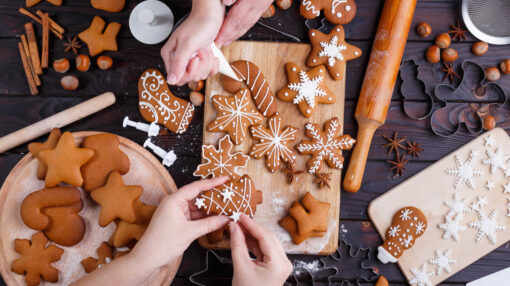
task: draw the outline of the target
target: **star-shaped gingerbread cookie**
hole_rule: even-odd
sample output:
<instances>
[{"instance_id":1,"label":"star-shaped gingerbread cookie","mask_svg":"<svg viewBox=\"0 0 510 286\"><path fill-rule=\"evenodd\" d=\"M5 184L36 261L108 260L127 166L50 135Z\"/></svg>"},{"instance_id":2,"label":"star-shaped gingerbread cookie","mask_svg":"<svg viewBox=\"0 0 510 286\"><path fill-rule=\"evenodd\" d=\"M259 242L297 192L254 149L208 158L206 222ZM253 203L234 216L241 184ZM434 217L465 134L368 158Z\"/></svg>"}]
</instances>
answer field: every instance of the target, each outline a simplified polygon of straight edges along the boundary
<instances>
[{"instance_id":1,"label":"star-shaped gingerbread cookie","mask_svg":"<svg viewBox=\"0 0 510 286\"><path fill-rule=\"evenodd\" d=\"M136 241L140 240L145 231L148 226L153 215L157 208L157 206L148 205L138 200L135 204L136 222L134 223L129 223L125 221L121 220L117 223L117 227L112 237L113 245L116 247L123 247L129 245L130 241L136 240Z\"/></svg>"},{"instance_id":2,"label":"star-shaped gingerbread cookie","mask_svg":"<svg viewBox=\"0 0 510 286\"><path fill-rule=\"evenodd\" d=\"M327 231L328 225L328 215L330 204L326 202L317 201L308 191L302 199L300 203L295 202L289 210L290 215L294 218L297 224L297 230L300 235L308 235L313 232L323 232Z\"/></svg>"},{"instance_id":3,"label":"star-shaped gingerbread cookie","mask_svg":"<svg viewBox=\"0 0 510 286\"><path fill-rule=\"evenodd\" d=\"M336 102L336 98L333 92L325 84L326 71L323 65L316 67L306 72L300 68L294 63L291 62L286 65L286 69L288 78L288 85L278 91L278 98L284 101L291 101L295 104L297 104L303 116L310 117L319 103L332 104Z\"/></svg>"},{"instance_id":4,"label":"star-shaped gingerbread cookie","mask_svg":"<svg viewBox=\"0 0 510 286\"><path fill-rule=\"evenodd\" d=\"M91 192L91 198L101 206L99 221L100 226L104 227L111 223L115 219L121 219L130 223L135 223L136 221L135 203L139 198L143 191L142 187L138 186L126 186L123 181L121 176L116 170L109 175L106 185Z\"/></svg>"},{"instance_id":5,"label":"star-shaped gingerbread cookie","mask_svg":"<svg viewBox=\"0 0 510 286\"><path fill-rule=\"evenodd\" d=\"M325 18L331 23L344 25L350 22L354 17L356 13L356 5L355 0L301 0L300 11L300 15L307 19L313 19L320 16L320 11L323 10Z\"/></svg>"},{"instance_id":6,"label":"star-shaped gingerbread cookie","mask_svg":"<svg viewBox=\"0 0 510 286\"><path fill-rule=\"evenodd\" d=\"M334 80L339 80L343 78L345 71L346 62L360 57L362 53L361 49L346 43L345 41L344 28L340 25L335 26L328 35L312 28L309 32L309 37L312 45L312 49L307 59L307 64L309 67L313 67L324 64L327 67L330 74Z\"/></svg>"},{"instance_id":7,"label":"star-shaped gingerbread cookie","mask_svg":"<svg viewBox=\"0 0 510 286\"><path fill-rule=\"evenodd\" d=\"M106 22L99 16L95 16L90 26L85 30L78 34L78 36L83 42L87 44L89 51L91 57L98 55L104 51L118 51L116 39L122 24L114 22L110 23L106 26Z\"/></svg>"},{"instance_id":8,"label":"star-shaped gingerbread cookie","mask_svg":"<svg viewBox=\"0 0 510 286\"><path fill-rule=\"evenodd\" d=\"M82 186L83 180L80 168L93 157L94 151L89 149L76 147L72 134L69 132L65 132L61 136L55 148L43 150L39 152L38 157L48 168L45 179L45 183L47 187L53 187L62 182L64 182L77 187Z\"/></svg>"},{"instance_id":9,"label":"star-shaped gingerbread cookie","mask_svg":"<svg viewBox=\"0 0 510 286\"><path fill-rule=\"evenodd\" d=\"M55 148L59 140L61 133L58 128L53 128L46 142L42 143L35 142L28 145L28 149L31 154L39 161L39 163L37 171L37 175L38 179L43 180L46 175L47 167L38 157L39 152L43 150Z\"/></svg>"},{"instance_id":10,"label":"star-shaped gingerbread cookie","mask_svg":"<svg viewBox=\"0 0 510 286\"><path fill-rule=\"evenodd\" d=\"M261 113L250 105L250 92L247 88L242 88L233 96L222 96L216 95L212 97L213 106L217 112L217 116L208 126L208 130L212 132L227 132L230 136L235 145L242 143L245 137L247 129L250 126L261 122L264 118Z\"/></svg>"}]
</instances>

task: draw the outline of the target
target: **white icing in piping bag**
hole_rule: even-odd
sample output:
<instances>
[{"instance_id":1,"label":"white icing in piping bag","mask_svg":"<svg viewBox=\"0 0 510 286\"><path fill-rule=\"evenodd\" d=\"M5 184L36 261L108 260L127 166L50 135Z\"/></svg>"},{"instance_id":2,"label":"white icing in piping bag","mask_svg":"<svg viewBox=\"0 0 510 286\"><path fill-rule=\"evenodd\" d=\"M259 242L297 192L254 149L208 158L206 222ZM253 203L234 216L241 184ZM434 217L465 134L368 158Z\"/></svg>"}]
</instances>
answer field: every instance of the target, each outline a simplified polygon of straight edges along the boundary
<instances>
[{"instance_id":1,"label":"white icing in piping bag","mask_svg":"<svg viewBox=\"0 0 510 286\"><path fill-rule=\"evenodd\" d=\"M242 81L237 76L231 67L229 63L221 51L215 44L215 42L211 43L211 49L214 56L215 57L219 59L219 72L229 77L238 81Z\"/></svg>"}]
</instances>

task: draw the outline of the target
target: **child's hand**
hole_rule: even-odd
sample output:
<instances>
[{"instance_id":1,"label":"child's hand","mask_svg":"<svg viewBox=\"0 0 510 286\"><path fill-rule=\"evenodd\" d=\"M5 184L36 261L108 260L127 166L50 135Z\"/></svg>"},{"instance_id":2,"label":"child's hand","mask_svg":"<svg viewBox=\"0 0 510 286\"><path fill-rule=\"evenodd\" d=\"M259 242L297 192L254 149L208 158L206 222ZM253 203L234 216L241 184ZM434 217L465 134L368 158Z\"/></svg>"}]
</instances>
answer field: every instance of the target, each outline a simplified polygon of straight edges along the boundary
<instances>
[{"instance_id":1,"label":"child's hand","mask_svg":"<svg viewBox=\"0 0 510 286\"><path fill-rule=\"evenodd\" d=\"M293 268L291 262L289 261L281 244L274 234L264 228L247 216L243 214L240 218L240 225L233 222L229 223L232 255L234 273L232 285L263 285L267 286L276 285L283 285ZM248 248L252 251L257 258L254 262L249 255Z\"/></svg>"},{"instance_id":2,"label":"child's hand","mask_svg":"<svg viewBox=\"0 0 510 286\"><path fill-rule=\"evenodd\" d=\"M143 258L145 262L150 263L154 269L170 263L179 258L187 248L195 239L208 233L219 229L228 223L230 219L226 216L216 215L204 218L204 214L195 207L194 200L200 192L208 190L225 183L229 177L221 177L214 179L197 181L183 187L176 192L165 197L160 203L148 227L143 236L132 251L135 256Z\"/></svg>"},{"instance_id":3,"label":"child's hand","mask_svg":"<svg viewBox=\"0 0 510 286\"><path fill-rule=\"evenodd\" d=\"M215 41L218 47L228 45L246 33L260 18L262 14L266 11L273 0L223 0L224 5L233 5L225 19L217 37Z\"/></svg>"},{"instance_id":4,"label":"child's hand","mask_svg":"<svg viewBox=\"0 0 510 286\"><path fill-rule=\"evenodd\" d=\"M182 85L190 81L196 81L207 78L208 76L216 73L219 67L219 62L213 55L209 46L217 36L222 24L224 18L225 8L220 0L193 0L192 10L189 16L173 33L161 51L161 55L164 61L167 73L167 82L172 85Z\"/></svg>"}]
</instances>

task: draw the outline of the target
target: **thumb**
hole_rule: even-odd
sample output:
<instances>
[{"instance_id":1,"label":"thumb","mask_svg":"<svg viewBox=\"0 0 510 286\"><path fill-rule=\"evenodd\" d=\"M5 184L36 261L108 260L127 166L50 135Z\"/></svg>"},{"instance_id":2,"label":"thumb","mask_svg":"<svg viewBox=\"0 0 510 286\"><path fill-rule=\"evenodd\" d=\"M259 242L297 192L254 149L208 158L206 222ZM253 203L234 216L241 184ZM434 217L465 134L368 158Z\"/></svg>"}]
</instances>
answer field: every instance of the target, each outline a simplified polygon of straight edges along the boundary
<instances>
[{"instance_id":1,"label":"thumb","mask_svg":"<svg viewBox=\"0 0 510 286\"><path fill-rule=\"evenodd\" d=\"M169 67L170 72L168 75L168 82L170 85L174 85L178 83L185 73L190 59L193 57L194 51L192 44L188 42L177 42L176 48L170 58Z\"/></svg>"},{"instance_id":2,"label":"thumb","mask_svg":"<svg viewBox=\"0 0 510 286\"><path fill-rule=\"evenodd\" d=\"M217 230L223 227L227 224L230 219L229 217L222 215L214 215L201 219L192 221L192 227L194 235L194 239L200 237L209 233Z\"/></svg>"},{"instance_id":3,"label":"thumb","mask_svg":"<svg viewBox=\"0 0 510 286\"><path fill-rule=\"evenodd\" d=\"M243 265L247 265L251 260L243 231L241 229L235 222L230 222L229 225L230 235L230 239L231 253L233 264L235 269Z\"/></svg>"}]
</instances>

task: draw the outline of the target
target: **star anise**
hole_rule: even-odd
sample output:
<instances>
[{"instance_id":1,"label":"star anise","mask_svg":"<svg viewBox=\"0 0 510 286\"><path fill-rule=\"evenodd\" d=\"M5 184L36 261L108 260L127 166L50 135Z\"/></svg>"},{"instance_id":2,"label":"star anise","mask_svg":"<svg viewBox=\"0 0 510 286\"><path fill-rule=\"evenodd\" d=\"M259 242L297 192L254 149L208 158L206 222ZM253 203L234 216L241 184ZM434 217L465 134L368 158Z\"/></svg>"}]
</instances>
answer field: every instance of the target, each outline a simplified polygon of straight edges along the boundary
<instances>
[{"instance_id":1,"label":"star anise","mask_svg":"<svg viewBox=\"0 0 510 286\"><path fill-rule=\"evenodd\" d=\"M443 62L444 68L440 69L440 71L445 72L445 74L442 80L443 81L447 78L449 78L451 83L453 83L454 77L454 76L460 79L460 77L453 67L453 65Z\"/></svg>"},{"instance_id":2,"label":"star anise","mask_svg":"<svg viewBox=\"0 0 510 286\"><path fill-rule=\"evenodd\" d=\"M407 169L405 165L408 163L409 159L405 159L405 155L407 154L404 154L400 157L397 153L396 160L393 161L389 160L386 161L389 163L393 166L390 170L395 172L395 177L399 176L403 176L403 172Z\"/></svg>"},{"instance_id":3,"label":"star anise","mask_svg":"<svg viewBox=\"0 0 510 286\"><path fill-rule=\"evenodd\" d=\"M314 173L316 177L317 178L313 182L319 185L319 189L321 189L325 186L326 186L330 189L329 181L331 180L331 173L323 173L318 172Z\"/></svg>"},{"instance_id":4,"label":"star anise","mask_svg":"<svg viewBox=\"0 0 510 286\"><path fill-rule=\"evenodd\" d=\"M287 162L286 165L287 165L286 167L282 167L281 170L285 175L287 179L287 183L290 184L292 184L294 180L295 176L302 174L304 172L301 170L296 170L295 171L293 163Z\"/></svg>"},{"instance_id":5,"label":"star anise","mask_svg":"<svg viewBox=\"0 0 510 286\"><path fill-rule=\"evenodd\" d=\"M82 47L77 37L75 37L71 39L71 37L68 37L68 41L63 44L65 48L64 51L65 52L72 50L75 55L79 54L78 53L78 50Z\"/></svg>"},{"instance_id":6,"label":"star anise","mask_svg":"<svg viewBox=\"0 0 510 286\"><path fill-rule=\"evenodd\" d=\"M459 41L466 40L467 40L467 36L465 35L467 32L467 31L463 29L461 25L460 20L457 20L457 24L455 25L452 24L450 25L451 29L448 33L448 34L452 34L452 40L454 40L458 39Z\"/></svg>"},{"instance_id":7,"label":"star anise","mask_svg":"<svg viewBox=\"0 0 510 286\"><path fill-rule=\"evenodd\" d=\"M422 155L419 153L423 151L423 148L421 148L421 144L418 142L414 141L411 143L410 141L406 141L407 147L407 155L412 155L414 159L417 155L419 157Z\"/></svg>"},{"instance_id":8,"label":"star anise","mask_svg":"<svg viewBox=\"0 0 510 286\"><path fill-rule=\"evenodd\" d=\"M391 138L383 134L382 136L386 139L389 143L382 146L384 148L389 148L388 153L389 154L393 151L395 151L398 157L399 152L398 150L399 148L404 149L406 149L404 145L401 143L405 142L405 137L401 138L398 138L398 132L395 132L393 138Z\"/></svg>"}]
</instances>

